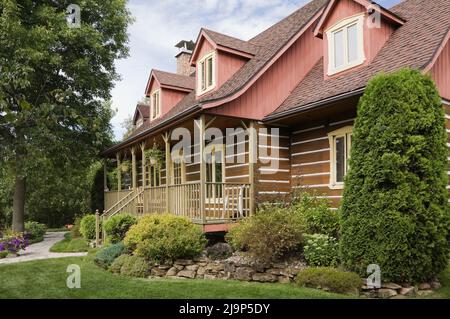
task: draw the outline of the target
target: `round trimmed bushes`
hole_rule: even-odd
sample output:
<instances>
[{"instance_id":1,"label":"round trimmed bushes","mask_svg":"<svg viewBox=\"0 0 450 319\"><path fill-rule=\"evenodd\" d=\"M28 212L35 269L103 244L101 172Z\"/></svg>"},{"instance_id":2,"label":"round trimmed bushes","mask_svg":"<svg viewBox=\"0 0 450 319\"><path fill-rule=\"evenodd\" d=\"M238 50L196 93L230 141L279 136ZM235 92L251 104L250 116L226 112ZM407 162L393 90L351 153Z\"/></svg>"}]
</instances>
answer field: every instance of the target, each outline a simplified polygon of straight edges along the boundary
<instances>
[{"instance_id":1,"label":"round trimmed bushes","mask_svg":"<svg viewBox=\"0 0 450 319\"><path fill-rule=\"evenodd\" d=\"M105 233L106 231L107 238L110 242L114 244L120 242L124 239L127 232L131 226L137 223L137 218L129 214L119 214L111 217L105 222L104 227Z\"/></svg>"},{"instance_id":2,"label":"round trimmed bushes","mask_svg":"<svg viewBox=\"0 0 450 319\"><path fill-rule=\"evenodd\" d=\"M31 243L35 243L43 241L45 233L47 232L47 226L44 224L33 221L29 221L25 223L25 232L27 236Z\"/></svg>"},{"instance_id":3,"label":"round trimmed bushes","mask_svg":"<svg viewBox=\"0 0 450 319\"><path fill-rule=\"evenodd\" d=\"M123 254L125 250L125 246L121 243L118 243L113 245L107 246L103 248L97 252L94 258L94 263L99 266L105 269L108 269L117 257L118 257Z\"/></svg>"},{"instance_id":4,"label":"round trimmed bushes","mask_svg":"<svg viewBox=\"0 0 450 319\"><path fill-rule=\"evenodd\" d=\"M234 249L247 251L256 259L263 263L268 263L276 261L286 256L287 254L300 251L304 240L303 236L305 228L302 216L293 210L275 205L270 205L261 208L258 213L251 217L241 221L239 225L231 229L227 235L227 240Z\"/></svg>"},{"instance_id":5,"label":"round trimmed bushes","mask_svg":"<svg viewBox=\"0 0 450 319\"><path fill-rule=\"evenodd\" d=\"M88 240L92 240L95 239L96 235L96 219L95 215L86 215L81 219L80 224L80 232L84 238Z\"/></svg>"},{"instance_id":6,"label":"round trimmed bushes","mask_svg":"<svg viewBox=\"0 0 450 319\"><path fill-rule=\"evenodd\" d=\"M434 278L447 265L449 248L447 237L449 233L449 215L447 199L447 138L444 113L440 96L431 78L423 75L418 71L405 69L389 75L378 75L370 81L358 107L358 114L353 133L350 166L351 168L347 177L341 215L341 255L345 267L365 276L368 264L378 264L381 268L383 281L410 282L423 282Z\"/></svg>"},{"instance_id":7,"label":"round trimmed bushes","mask_svg":"<svg viewBox=\"0 0 450 319\"><path fill-rule=\"evenodd\" d=\"M201 228L194 224L187 218L170 215L149 215L141 218L136 225L133 225L127 233L124 240L125 246L136 255L151 261L158 262L173 261L180 258L189 258L194 257L202 252L206 244L206 240Z\"/></svg>"}]
</instances>

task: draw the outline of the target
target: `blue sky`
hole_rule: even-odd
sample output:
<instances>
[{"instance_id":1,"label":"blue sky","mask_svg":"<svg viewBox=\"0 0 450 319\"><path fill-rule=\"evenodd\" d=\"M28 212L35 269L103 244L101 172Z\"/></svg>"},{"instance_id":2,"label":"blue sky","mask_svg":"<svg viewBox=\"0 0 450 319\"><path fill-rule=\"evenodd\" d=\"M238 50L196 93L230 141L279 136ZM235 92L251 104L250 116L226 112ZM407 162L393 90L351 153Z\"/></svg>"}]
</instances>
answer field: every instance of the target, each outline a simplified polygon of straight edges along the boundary
<instances>
[{"instance_id":1,"label":"blue sky","mask_svg":"<svg viewBox=\"0 0 450 319\"><path fill-rule=\"evenodd\" d=\"M129 0L128 6L136 21L129 27L130 43L130 57L117 62L117 69L122 79L117 82L112 94L113 107L118 111L112 122L116 138L120 140L124 131L120 124L129 116L133 114L137 102L142 99L149 74L152 68L173 72L176 70L176 62L174 57L178 50L173 46L181 40L195 40L201 27L207 28L246 40L252 37L291 13L310 0L192 0L188 1L172 0ZM388 8L402 0L379 0L379 4Z\"/></svg>"}]
</instances>

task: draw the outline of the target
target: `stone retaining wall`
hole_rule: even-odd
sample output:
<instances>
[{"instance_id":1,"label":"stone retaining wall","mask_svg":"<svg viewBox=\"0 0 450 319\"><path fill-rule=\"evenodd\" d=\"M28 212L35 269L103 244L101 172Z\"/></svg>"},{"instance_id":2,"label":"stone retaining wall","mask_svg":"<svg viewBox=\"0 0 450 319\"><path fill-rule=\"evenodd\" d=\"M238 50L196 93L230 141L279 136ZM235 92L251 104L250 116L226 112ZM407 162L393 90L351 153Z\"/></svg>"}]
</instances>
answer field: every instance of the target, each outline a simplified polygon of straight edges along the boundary
<instances>
[{"instance_id":1,"label":"stone retaining wall","mask_svg":"<svg viewBox=\"0 0 450 319\"><path fill-rule=\"evenodd\" d=\"M219 279L224 280L233 279L242 281L272 283L278 282L283 283L293 282L298 272L306 266L300 262L290 262L274 264L265 267L254 263L245 261L241 258L235 257L231 257L225 260L214 261L204 257L192 260L178 260L171 264L159 265L150 265L151 271L151 277L181 278L194 279L206 279L210 280Z\"/></svg>"}]
</instances>

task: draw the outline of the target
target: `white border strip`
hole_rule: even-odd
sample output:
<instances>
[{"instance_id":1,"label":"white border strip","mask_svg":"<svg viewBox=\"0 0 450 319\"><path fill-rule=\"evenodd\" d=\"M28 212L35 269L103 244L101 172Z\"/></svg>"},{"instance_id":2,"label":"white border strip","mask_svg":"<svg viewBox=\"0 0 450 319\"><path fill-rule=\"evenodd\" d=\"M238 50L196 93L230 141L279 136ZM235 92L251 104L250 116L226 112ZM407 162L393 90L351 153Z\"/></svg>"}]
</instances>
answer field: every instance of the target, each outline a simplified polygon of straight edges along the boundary
<instances>
[{"instance_id":1,"label":"white border strip","mask_svg":"<svg viewBox=\"0 0 450 319\"><path fill-rule=\"evenodd\" d=\"M324 164L328 164L331 162L328 160L326 161L322 161L306 163L297 164L293 164L292 167L301 167L317 165ZM449 160L450 162L450 157Z\"/></svg>"},{"instance_id":2,"label":"white border strip","mask_svg":"<svg viewBox=\"0 0 450 319\"><path fill-rule=\"evenodd\" d=\"M442 100L442 103L445 105L450 106L450 101Z\"/></svg>"},{"instance_id":3,"label":"white border strip","mask_svg":"<svg viewBox=\"0 0 450 319\"><path fill-rule=\"evenodd\" d=\"M248 173L247 175L233 176L229 176L224 179L228 180L236 179L245 178L249 178L249 177Z\"/></svg>"},{"instance_id":4,"label":"white border strip","mask_svg":"<svg viewBox=\"0 0 450 319\"><path fill-rule=\"evenodd\" d=\"M262 172L290 172L290 170L288 169L279 169L263 168L259 168L259 171Z\"/></svg>"},{"instance_id":5,"label":"white border strip","mask_svg":"<svg viewBox=\"0 0 450 319\"><path fill-rule=\"evenodd\" d=\"M247 167L250 165L246 163L247 164L240 164L228 166L225 166L226 169L230 169L243 167Z\"/></svg>"},{"instance_id":6,"label":"white border strip","mask_svg":"<svg viewBox=\"0 0 450 319\"><path fill-rule=\"evenodd\" d=\"M309 177L324 176L328 176L331 174L328 172L324 173L315 173L299 175L293 175L292 178L298 178Z\"/></svg>"},{"instance_id":7,"label":"white border strip","mask_svg":"<svg viewBox=\"0 0 450 319\"><path fill-rule=\"evenodd\" d=\"M318 188L329 188L330 185L328 184L319 184L315 185L308 185L294 186L291 188L297 189L301 189Z\"/></svg>"},{"instance_id":8,"label":"white border strip","mask_svg":"<svg viewBox=\"0 0 450 319\"><path fill-rule=\"evenodd\" d=\"M291 159L287 158L283 158L269 157L259 157L260 160L269 161L288 161Z\"/></svg>"},{"instance_id":9,"label":"white border strip","mask_svg":"<svg viewBox=\"0 0 450 319\"><path fill-rule=\"evenodd\" d=\"M290 182L291 181L279 180L259 180L260 183L269 183L284 184L289 184Z\"/></svg>"},{"instance_id":10,"label":"white border strip","mask_svg":"<svg viewBox=\"0 0 450 319\"><path fill-rule=\"evenodd\" d=\"M200 174L200 171L196 171L198 172L194 172L186 173L186 175L191 175Z\"/></svg>"},{"instance_id":11,"label":"white border strip","mask_svg":"<svg viewBox=\"0 0 450 319\"><path fill-rule=\"evenodd\" d=\"M312 131L320 129L325 128L325 125L321 125L321 126L314 127L307 129L296 131L292 132L292 134L298 134Z\"/></svg>"},{"instance_id":12,"label":"white border strip","mask_svg":"<svg viewBox=\"0 0 450 319\"><path fill-rule=\"evenodd\" d=\"M317 196L317 198L322 199L340 199L344 196Z\"/></svg>"},{"instance_id":13,"label":"white border strip","mask_svg":"<svg viewBox=\"0 0 450 319\"><path fill-rule=\"evenodd\" d=\"M328 124L331 126L334 126L342 124L351 122L355 121L356 118L352 118L352 119L345 120L332 123Z\"/></svg>"},{"instance_id":14,"label":"white border strip","mask_svg":"<svg viewBox=\"0 0 450 319\"><path fill-rule=\"evenodd\" d=\"M323 149L311 151L296 153L295 153L291 155L292 157L297 156L312 154L317 153L325 152L330 151L330 148L325 148L327 149Z\"/></svg>"},{"instance_id":15,"label":"white border strip","mask_svg":"<svg viewBox=\"0 0 450 319\"><path fill-rule=\"evenodd\" d=\"M275 135L262 133L258 133L259 136L269 137L273 137L278 138L288 139L290 138L289 136Z\"/></svg>"},{"instance_id":16,"label":"white border strip","mask_svg":"<svg viewBox=\"0 0 450 319\"><path fill-rule=\"evenodd\" d=\"M326 136L324 137L323 137L307 140L296 142L291 144L291 146L293 146L309 143L323 140L327 140L330 139Z\"/></svg>"},{"instance_id":17,"label":"white border strip","mask_svg":"<svg viewBox=\"0 0 450 319\"><path fill-rule=\"evenodd\" d=\"M259 148L275 149L288 150L289 150L289 147L274 146L264 145L259 145Z\"/></svg>"},{"instance_id":18,"label":"white border strip","mask_svg":"<svg viewBox=\"0 0 450 319\"><path fill-rule=\"evenodd\" d=\"M243 152L245 153L242 153L230 155L225 156L225 158L231 158L241 156L245 155L243 156L250 154L247 152Z\"/></svg>"},{"instance_id":19,"label":"white border strip","mask_svg":"<svg viewBox=\"0 0 450 319\"><path fill-rule=\"evenodd\" d=\"M258 194L263 195L276 195L285 194L289 194L289 192L285 192L273 191L262 191L258 192Z\"/></svg>"}]
</instances>

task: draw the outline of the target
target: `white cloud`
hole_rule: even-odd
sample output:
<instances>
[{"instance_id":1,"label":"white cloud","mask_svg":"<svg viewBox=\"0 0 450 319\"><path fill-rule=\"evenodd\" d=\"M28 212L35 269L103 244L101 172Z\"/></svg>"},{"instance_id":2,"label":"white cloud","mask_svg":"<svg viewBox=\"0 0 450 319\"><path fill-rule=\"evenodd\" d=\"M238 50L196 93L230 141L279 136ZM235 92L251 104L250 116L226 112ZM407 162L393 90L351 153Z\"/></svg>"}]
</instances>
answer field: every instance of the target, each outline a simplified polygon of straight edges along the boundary
<instances>
[{"instance_id":1,"label":"white cloud","mask_svg":"<svg viewBox=\"0 0 450 319\"><path fill-rule=\"evenodd\" d=\"M123 134L123 130L120 125L126 117L134 113L136 102L143 97L150 70L154 68L174 72L176 68L174 57L178 50L173 46L181 40L195 40L201 27L206 27L213 30L247 40L274 24L308 2L310 0L193 0L189 1L169 0L152 1L144 0L130 0L128 6L136 21L129 29L130 39L130 58L117 62L117 68L122 77L113 91L113 106L119 110L112 122L116 136L119 140ZM379 4L390 4L400 0L383 0Z\"/></svg>"}]
</instances>

